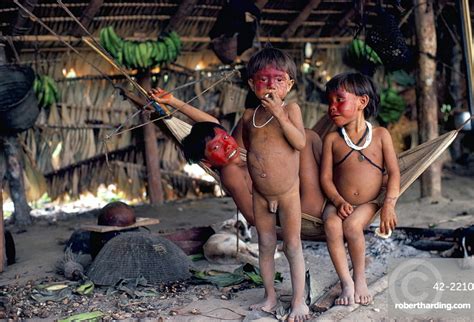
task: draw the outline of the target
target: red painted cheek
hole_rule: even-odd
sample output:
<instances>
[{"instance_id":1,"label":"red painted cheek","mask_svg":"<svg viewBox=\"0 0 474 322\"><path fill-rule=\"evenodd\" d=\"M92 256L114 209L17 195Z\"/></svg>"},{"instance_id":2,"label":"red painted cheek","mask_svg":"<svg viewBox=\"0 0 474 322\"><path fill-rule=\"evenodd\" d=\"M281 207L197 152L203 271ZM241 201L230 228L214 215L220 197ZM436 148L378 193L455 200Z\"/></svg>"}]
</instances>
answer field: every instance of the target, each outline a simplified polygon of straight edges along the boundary
<instances>
[{"instance_id":1,"label":"red painted cheek","mask_svg":"<svg viewBox=\"0 0 474 322\"><path fill-rule=\"evenodd\" d=\"M208 154L208 159L213 165L220 166L224 165L227 163L227 159L224 153L219 151L215 151Z\"/></svg>"}]
</instances>

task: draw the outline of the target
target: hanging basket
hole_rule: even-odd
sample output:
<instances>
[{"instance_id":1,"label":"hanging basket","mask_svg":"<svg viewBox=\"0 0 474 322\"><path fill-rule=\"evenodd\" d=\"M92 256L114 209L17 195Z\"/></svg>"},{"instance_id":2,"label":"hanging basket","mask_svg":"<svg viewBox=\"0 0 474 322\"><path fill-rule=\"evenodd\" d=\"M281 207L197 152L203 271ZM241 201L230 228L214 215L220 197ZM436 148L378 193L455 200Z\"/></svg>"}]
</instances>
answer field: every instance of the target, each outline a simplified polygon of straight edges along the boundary
<instances>
[{"instance_id":1,"label":"hanging basket","mask_svg":"<svg viewBox=\"0 0 474 322\"><path fill-rule=\"evenodd\" d=\"M373 22L373 27L368 32L366 41L369 46L375 50L380 57L387 70L392 71L403 69L408 67L411 63L412 57L411 52L406 43L405 38L398 26L398 22L396 18L380 7Z\"/></svg>"},{"instance_id":2,"label":"hanging basket","mask_svg":"<svg viewBox=\"0 0 474 322\"><path fill-rule=\"evenodd\" d=\"M39 113L39 109L33 88L34 76L33 70L29 67L0 65L0 133L5 134L15 134L28 129L34 124Z\"/></svg>"}]
</instances>

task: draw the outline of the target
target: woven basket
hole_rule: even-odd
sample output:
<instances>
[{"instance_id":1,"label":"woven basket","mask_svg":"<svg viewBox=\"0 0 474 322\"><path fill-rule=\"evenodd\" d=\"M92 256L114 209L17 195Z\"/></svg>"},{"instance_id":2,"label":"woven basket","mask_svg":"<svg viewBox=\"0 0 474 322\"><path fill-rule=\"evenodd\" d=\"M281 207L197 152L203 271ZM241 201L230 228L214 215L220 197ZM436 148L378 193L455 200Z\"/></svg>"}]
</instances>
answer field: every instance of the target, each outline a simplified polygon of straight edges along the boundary
<instances>
[{"instance_id":1,"label":"woven basket","mask_svg":"<svg viewBox=\"0 0 474 322\"><path fill-rule=\"evenodd\" d=\"M164 238L153 235L147 232L128 232L119 235L111 239L101 250L91 265L87 273L90 279L97 285L116 285L121 279L131 279L143 277L151 284L165 283L178 281L188 279L190 275L189 269L192 264L184 252L176 245L172 242Z\"/></svg>"},{"instance_id":2,"label":"woven basket","mask_svg":"<svg viewBox=\"0 0 474 322\"><path fill-rule=\"evenodd\" d=\"M407 68L411 63L412 55L406 43L405 38L398 26L398 22L396 18L381 8L379 8L372 27L368 32L366 41L369 46L375 50L380 57L387 70L392 71Z\"/></svg>"},{"instance_id":3,"label":"woven basket","mask_svg":"<svg viewBox=\"0 0 474 322\"><path fill-rule=\"evenodd\" d=\"M39 109L33 88L34 76L33 70L29 67L14 66L0 65L0 133L13 134L26 130L34 124L39 114Z\"/></svg>"}]
</instances>

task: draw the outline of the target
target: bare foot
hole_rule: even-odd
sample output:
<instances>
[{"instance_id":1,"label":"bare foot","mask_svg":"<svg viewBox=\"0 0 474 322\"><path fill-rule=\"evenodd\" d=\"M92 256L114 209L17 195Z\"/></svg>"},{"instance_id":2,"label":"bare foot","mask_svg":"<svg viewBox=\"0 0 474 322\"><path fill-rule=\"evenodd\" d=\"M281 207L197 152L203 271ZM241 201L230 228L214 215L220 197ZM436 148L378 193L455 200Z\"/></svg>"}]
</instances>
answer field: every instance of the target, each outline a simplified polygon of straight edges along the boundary
<instances>
[{"instance_id":1,"label":"bare foot","mask_svg":"<svg viewBox=\"0 0 474 322\"><path fill-rule=\"evenodd\" d=\"M292 322L296 322L305 321L309 319L309 309L307 305L303 302L302 302L298 304L292 304L291 311L288 317L287 321Z\"/></svg>"},{"instance_id":2,"label":"bare foot","mask_svg":"<svg viewBox=\"0 0 474 322\"><path fill-rule=\"evenodd\" d=\"M274 298L265 297L263 301L259 303L251 305L250 308L250 310L258 310L269 313L273 313L276 309L278 302L276 297Z\"/></svg>"},{"instance_id":3,"label":"bare foot","mask_svg":"<svg viewBox=\"0 0 474 322\"><path fill-rule=\"evenodd\" d=\"M354 304L354 284L351 280L350 282L346 283L341 282L342 291L340 296L335 300L335 304L338 305L350 305Z\"/></svg>"},{"instance_id":4,"label":"bare foot","mask_svg":"<svg viewBox=\"0 0 474 322\"><path fill-rule=\"evenodd\" d=\"M364 278L358 279L355 282L355 288L354 297L355 303L361 304L362 305L369 305L372 301L372 297L369 293L365 277Z\"/></svg>"}]
</instances>

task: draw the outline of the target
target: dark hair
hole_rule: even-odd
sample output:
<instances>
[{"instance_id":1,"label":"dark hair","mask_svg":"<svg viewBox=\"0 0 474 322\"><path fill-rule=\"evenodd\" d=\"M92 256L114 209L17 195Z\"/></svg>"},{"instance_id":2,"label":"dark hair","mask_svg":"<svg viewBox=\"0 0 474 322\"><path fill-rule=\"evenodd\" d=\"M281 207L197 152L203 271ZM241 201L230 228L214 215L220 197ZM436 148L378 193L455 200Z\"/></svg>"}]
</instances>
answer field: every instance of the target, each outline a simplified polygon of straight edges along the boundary
<instances>
[{"instance_id":1,"label":"dark hair","mask_svg":"<svg viewBox=\"0 0 474 322\"><path fill-rule=\"evenodd\" d=\"M359 96L367 95L369 99L368 105L364 108L364 114L365 118L375 117L378 112L379 102L379 98L376 87L371 78L367 76L360 73L343 73L335 76L327 82L326 87L326 96L335 91L339 89L343 89L347 92Z\"/></svg>"},{"instance_id":2,"label":"dark hair","mask_svg":"<svg viewBox=\"0 0 474 322\"><path fill-rule=\"evenodd\" d=\"M217 123L211 122L197 122L192 126L190 134L185 137L182 141L184 155L187 161L191 163L196 163L200 161L205 158L205 149L207 142L211 139L215 137L215 129L218 128L227 131L224 127Z\"/></svg>"},{"instance_id":3,"label":"dark hair","mask_svg":"<svg viewBox=\"0 0 474 322\"><path fill-rule=\"evenodd\" d=\"M247 75L250 80L257 72L270 65L277 69L285 72L289 75L290 79L296 79L297 74L295 62L293 60L290 56L281 50L274 48L264 48L253 55L250 59L247 65Z\"/></svg>"}]
</instances>

